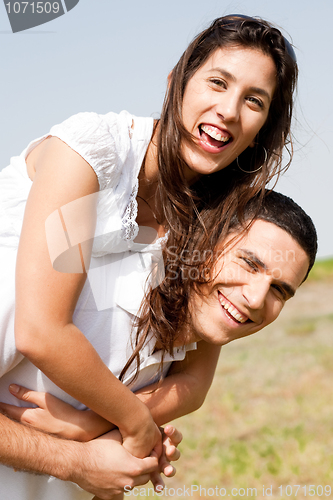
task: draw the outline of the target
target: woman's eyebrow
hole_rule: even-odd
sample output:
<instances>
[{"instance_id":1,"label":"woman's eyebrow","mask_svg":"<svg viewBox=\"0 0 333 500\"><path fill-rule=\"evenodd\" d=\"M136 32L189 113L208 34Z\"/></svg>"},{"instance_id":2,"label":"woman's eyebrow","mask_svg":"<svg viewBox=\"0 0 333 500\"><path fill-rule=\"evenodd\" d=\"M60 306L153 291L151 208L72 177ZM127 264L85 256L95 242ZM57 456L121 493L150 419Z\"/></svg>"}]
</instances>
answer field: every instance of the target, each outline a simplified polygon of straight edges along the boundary
<instances>
[{"instance_id":1,"label":"woman's eyebrow","mask_svg":"<svg viewBox=\"0 0 333 500\"><path fill-rule=\"evenodd\" d=\"M228 71L224 69L219 67L216 67L209 70L210 71L216 71L226 78L235 82L237 81L236 77ZM259 94L264 97L265 97L269 100L273 99L272 98L268 92L264 89L260 87L250 87L249 91Z\"/></svg>"},{"instance_id":2,"label":"woman's eyebrow","mask_svg":"<svg viewBox=\"0 0 333 500\"><path fill-rule=\"evenodd\" d=\"M222 68L218 67L214 67L216 68L212 68L208 71L216 71L223 75L224 77L233 81L236 81L236 77L232 74L226 70Z\"/></svg>"}]
</instances>

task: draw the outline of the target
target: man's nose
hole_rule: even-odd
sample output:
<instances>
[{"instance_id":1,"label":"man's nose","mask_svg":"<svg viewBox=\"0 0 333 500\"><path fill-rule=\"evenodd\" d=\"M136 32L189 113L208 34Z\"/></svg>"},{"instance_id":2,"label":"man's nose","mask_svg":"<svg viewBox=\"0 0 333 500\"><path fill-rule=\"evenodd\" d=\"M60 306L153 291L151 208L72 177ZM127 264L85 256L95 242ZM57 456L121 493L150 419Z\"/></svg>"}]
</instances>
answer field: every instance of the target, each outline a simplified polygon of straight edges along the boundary
<instances>
[{"instance_id":1,"label":"man's nose","mask_svg":"<svg viewBox=\"0 0 333 500\"><path fill-rule=\"evenodd\" d=\"M252 279L243 289L243 295L250 309L254 310L258 310L262 309L265 305L266 300L268 293L270 289L270 278L265 275L253 275Z\"/></svg>"}]
</instances>

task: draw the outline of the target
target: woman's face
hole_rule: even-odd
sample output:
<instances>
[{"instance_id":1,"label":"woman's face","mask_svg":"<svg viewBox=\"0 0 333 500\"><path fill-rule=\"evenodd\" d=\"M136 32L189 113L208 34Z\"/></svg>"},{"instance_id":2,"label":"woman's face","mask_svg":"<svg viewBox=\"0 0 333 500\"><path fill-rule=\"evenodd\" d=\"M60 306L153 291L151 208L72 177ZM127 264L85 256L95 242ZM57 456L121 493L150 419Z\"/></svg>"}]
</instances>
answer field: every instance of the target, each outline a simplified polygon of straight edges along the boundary
<instances>
[{"instance_id":1,"label":"woman's face","mask_svg":"<svg viewBox=\"0 0 333 500\"><path fill-rule=\"evenodd\" d=\"M202 174L209 174L225 168L248 147L253 147L255 137L266 121L276 85L276 67L272 58L258 49L237 46L217 49L196 72L186 85L183 101L182 114L184 126L195 138L195 142L184 141L182 145L182 154L189 168L185 173L187 179L192 180Z\"/></svg>"}]
</instances>

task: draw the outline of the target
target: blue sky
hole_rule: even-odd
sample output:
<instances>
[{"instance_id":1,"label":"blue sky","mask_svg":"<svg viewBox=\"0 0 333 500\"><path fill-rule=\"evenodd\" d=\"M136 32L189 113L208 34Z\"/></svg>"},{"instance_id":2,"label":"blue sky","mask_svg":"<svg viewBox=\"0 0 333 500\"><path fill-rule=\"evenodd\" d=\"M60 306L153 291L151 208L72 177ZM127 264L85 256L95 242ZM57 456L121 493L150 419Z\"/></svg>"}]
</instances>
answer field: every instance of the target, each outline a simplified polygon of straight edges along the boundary
<instances>
[{"instance_id":1,"label":"blue sky","mask_svg":"<svg viewBox=\"0 0 333 500\"><path fill-rule=\"evenodd\" d=\"M218 1L214 0L170 0L163 2L156 0L128 0L124 2L112 0L80 0L77 6L60 18L30 30L15 34L11 32L4 3L0 3L0 47L2 67L0 85L1 118L0 123L0 169L8 164L10 157L20 153L29 141L47 132L52 125L79 111L95 111L101 113L126 109L135 115L159 117L168 74L191 39L214 18L229 13L240 13L262 17L280 26L295 44L300 70L300 76L294 127L295 140L295 154L292 166L279 182L277 189L294 198L313 218L319 233L319 256L333 255L333 238L331 217L333 213L333 156L332 152L333 116L332 81L333 77L332 32L333 0L281 0L277 1L259 0Z\"/></svg>"}]
</instances>

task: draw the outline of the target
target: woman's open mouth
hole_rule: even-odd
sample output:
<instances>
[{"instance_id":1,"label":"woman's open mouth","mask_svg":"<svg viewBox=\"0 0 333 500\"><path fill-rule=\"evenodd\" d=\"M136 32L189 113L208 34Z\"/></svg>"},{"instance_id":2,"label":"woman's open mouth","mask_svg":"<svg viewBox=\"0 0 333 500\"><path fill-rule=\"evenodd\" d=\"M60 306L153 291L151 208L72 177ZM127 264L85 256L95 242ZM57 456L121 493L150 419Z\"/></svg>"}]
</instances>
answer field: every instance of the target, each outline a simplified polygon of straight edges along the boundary
<instances>
[{"instance_id":1,"label":"woman's open mouth","mask_svg":"<svg viewBox=\"0 0 333 500\"><path fill-rule=\"evenodd\" d=\"M212 125L204 124L199 125L200 142L202 147L208 152L217 153L221 151L221 149L225 147L232 142L233 139L231 135L228 131L219 129L219 128Z\"/></svg>"}]
</instances>

